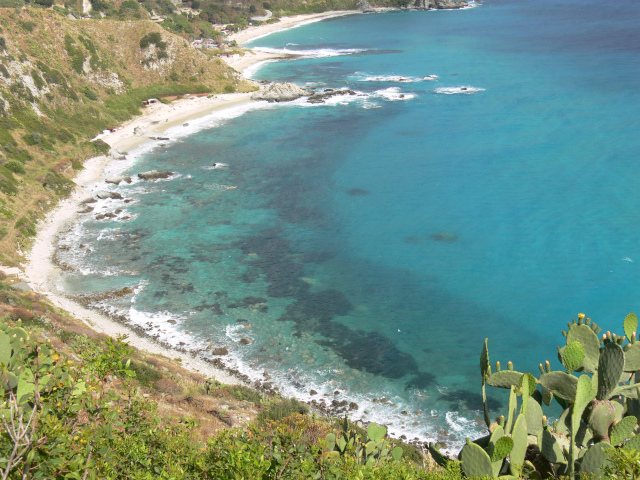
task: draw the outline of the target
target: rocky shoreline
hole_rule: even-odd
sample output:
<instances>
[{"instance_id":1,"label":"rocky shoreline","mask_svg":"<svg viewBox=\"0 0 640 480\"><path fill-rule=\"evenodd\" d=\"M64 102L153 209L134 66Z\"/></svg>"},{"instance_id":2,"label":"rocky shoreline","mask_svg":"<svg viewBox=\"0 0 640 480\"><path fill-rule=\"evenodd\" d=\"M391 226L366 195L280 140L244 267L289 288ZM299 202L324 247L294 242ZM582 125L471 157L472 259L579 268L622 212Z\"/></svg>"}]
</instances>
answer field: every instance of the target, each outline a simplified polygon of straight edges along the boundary
<instances>
[{"instance_id":1,"label":"rocky shoreline","mask_svg":"<svg viewBox=\"0 0 640 480\"><path fill-rule=\"evenodd\" d=\"M211 346L203 349L189 348L184 345L174 346L160 339L158 335L151 335L141 326L131 324L128 318L124 315L116 315L104 308L97 306L94 302L134 295L133 288L126 287L121 290L94 295L69 296L70 299L88 309L95 311L134 332L139 336L144 337L157 345L173 351L199 357L203 361L216 368L224 371L244 385L267 395L280 395L280 389L273 383L271 375L267 370L262 373L264 380L256 380L252 381L250 377L237 369L226 364L222 358L217 358L227 356L229 352L226 346L215 348ZM358 404L354 401L344 397L345 391L336 390L309 401L299 400L308 405L310 409L320 415L329 417L342 418L359 408ZM418 448L427 448L429 442L422 441L417 437L410 439L400 434L399 439ZM396 406L384 397L371 399L372 403L381 403ZM364 420L355 420L356 424L365 427L373 422ZM419 416L423 412L413 412L404 411L400 412L403 416L415 415ZM447 443L440 441L436 443L440 449L448 449ZM312 396L321 395L317 391L310 389L308 393ZM342 399L335 398L342 395ZM211 358L210 354L216 357Z\"/></svg>"}]
</instances>

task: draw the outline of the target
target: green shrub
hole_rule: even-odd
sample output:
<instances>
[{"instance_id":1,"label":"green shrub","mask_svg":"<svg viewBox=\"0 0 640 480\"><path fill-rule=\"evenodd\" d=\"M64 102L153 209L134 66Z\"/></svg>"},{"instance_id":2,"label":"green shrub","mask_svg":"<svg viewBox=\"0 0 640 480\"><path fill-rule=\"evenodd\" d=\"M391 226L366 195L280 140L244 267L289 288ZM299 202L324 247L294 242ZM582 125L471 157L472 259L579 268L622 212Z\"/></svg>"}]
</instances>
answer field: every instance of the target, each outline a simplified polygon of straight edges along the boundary
<instances>
[{"instance_id":1,"label":"green shrub","mask_svg":"<svg viewBox=\"0 0 640 480\"><path fill-rule=\"evenodd\" d=\"M98 100L98 96L90 89L87 87L86 86L83 90L83 94L89 99L94 101Z\"/></svg>"},{"instance_id":2,"label":"green shrub","mask_svg":"<svg viewBox=\"0 0 640 480\"><path fill-rule=\"evenodd\" d=\"M44 87L45 84L42 78L36 70L32 70L31 72L31 76L37 88L40 90Z\"/></svg>"},{"instance_id":3,"label":"green shrub","mask_svg":"<svg viewBox=\"0 0 640 480\"><path fill-rule=\"evenodd\" d=\"M229 93L234 93L236 90L234 86L230 84L229 84L224 87L224 92Z\"/></svg>"},{"instance_id":4,"label":"green shrub","mask_svg":"<svg viewBox=\"0 0 640 480\"><path fill-rule=\"evenodd\" d=\"M26 216L19 219L15 224L15 228L20 231L23 235L28 237L32 237L36 235L36 228L34 220Z\"/></svg>"},{"instance_id":5,"label":"green shrub","mask_svg":"<svg viewBox=\"0 0 640 480\"><path fill-rule=\"evenodd\" d=\"M0 64L0 73L6 78L10 78L10 76L11 76L6 67L2 64Z\"/></svg>"},{"instance_id":6,"label":"green shrub","mask_svg":"<svg viewBox=\"0 0 640 480\"><path fill-rule=\"evenodd\" d=\"M28 22L19 21L18 23L23 30L27 32L31 33L36 25L36 23L34 22L26 21Z\"/></svg>"},{"instance_id":7,"label":"green shrub","mask_svg":"<svg viewBox=\"0 0 640 480\"><path fill-rule=\"evenodd\" d=\"M155 369L150 367L143 362L134 361L132 360L130 364L130 369L136 373L136 379L141 385L149 387L154 383L162 378L162 375Z\"/></svg>"},{"instance_id":8,"label":"green shrub","mask_svg":"<svg viewBox=\"0 0 640 480\"><path fill-rule=\"evenodd\" d=\"M22 174L26 173L23 164L15 160L10 160L4 164L3 163L4 167L14 173Z\"/></svg>"},{"instance_id":9,"label":"green shrub","mask_svg":"<svg viewBox=\"0 0 640 480\"><path fill-rule=\"evenodd\" d=\"M259 404L263 400L263 396L257 391L242 385L231 385L226 388L230 395L235 398L242 401L247 401L255 404Z\"/></svg>"},{"instance_id":10,"label":"green shrub","mask_svg":"<svg viewBox=\"0 0 640 480\"><path fill-rule=\"evenodd\" d=\"M105 155L109 152L110 148L110 147L107 143L100 139L98 139L91 142L91 143L96 152L101 154L105 154Z\"/></svg>"},{"instance_id":11,"label":"green shrub","mask_svg":"<svg viewBox=\"0 0 640 480\"><path fill-rule=\"evenodd\" d=\"M258 422L265 423L268 421L278 421L294 413L303 414L307 414L310 408L305 404L293 398L290 399L282 399L277 403L268 407L259 414L257 418Z\"/></svg>"},{"instance_id":12,"label":"green shrub","mask_svg":"<svg viewBox=\"0 0 640 480\"><path fill-rule=\"evenodd\" d=\"M0 52L4 52L6 49L6 40L3 36L1 37L0 38Z\"/></svg>"}]
</instances>

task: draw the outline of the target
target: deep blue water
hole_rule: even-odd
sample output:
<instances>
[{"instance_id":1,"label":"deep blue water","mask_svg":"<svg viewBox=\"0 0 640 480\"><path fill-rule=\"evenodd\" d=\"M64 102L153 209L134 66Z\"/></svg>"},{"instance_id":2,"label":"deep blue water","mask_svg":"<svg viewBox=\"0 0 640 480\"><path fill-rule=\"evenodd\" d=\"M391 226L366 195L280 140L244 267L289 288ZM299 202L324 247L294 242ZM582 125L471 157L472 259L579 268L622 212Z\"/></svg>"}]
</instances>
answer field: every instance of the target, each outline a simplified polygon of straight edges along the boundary
<instances>
[{"instance_id":1,"label":"deep blue water","mask_svg":"<svg viewBox=\"0 0 640 480\"><path fill-rule=\"evenodd\" d=\"M61 240L72 248L60 256L80 270L65 276L63 286L70 292L97 292L130 286L139 287L134 300L106 305L169 343L197 348L227 344L234 357L228 362L258 380L267 369L284 393L310 399L309 389L358 402L353 417L386 422L396 435L441 440L453 446L478 433L479 355L484 338L488 336L492 360L513 360L517 370L537 372L538 362L553 360L565 323L582 311L606 328L619 332L625 314L640 310L639 134L640 34L637 29L640 5L629 0L607 5L596 1L534 2L497 0L464 11L396 12L339 17L282 32L255 41L252 47L301 51L303 58L266 64L253 75L255 79L286 80L319 88L352 89L321 106L298 102L225 113L169 132L174 141L166 148L149 145L109 168L133 174L155 168L179 172L179 177L153 184L137 182L115 188L134 203L101 203L96 210L122 208L118 220L86 221ZM396 405L371 402L383 395ZM240 337L251 338L252 345L238 344ZM224 168L210 168L215 162L229 164Z\"/></svg>"}]
</instances>

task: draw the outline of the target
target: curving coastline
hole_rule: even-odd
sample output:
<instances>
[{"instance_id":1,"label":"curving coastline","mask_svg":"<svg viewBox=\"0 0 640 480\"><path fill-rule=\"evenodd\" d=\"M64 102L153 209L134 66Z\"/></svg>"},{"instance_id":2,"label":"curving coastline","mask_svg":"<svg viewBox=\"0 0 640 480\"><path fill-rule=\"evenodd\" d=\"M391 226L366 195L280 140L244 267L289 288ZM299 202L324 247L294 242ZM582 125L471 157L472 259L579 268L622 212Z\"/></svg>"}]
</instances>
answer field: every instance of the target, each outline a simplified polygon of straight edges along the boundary
<instances>
[{"instance_id":1,"label":"curving coastline","mask_svg":"<svg viewBox=\"0 0 640 480\"><path fill-rule=\"evenodd\" d=\"M96 331L111 336L126 335L129 343L139 349L171 358L181 357L183 367L227 384L247 383L237 373L184 351L162 345L134 327L86 307L67 297L57 283L61 270L53 261L58 235L75 222L83 200L90 196L89 187L104 178L104 170L118 154L138 147L170 128L191 120L252 102L250 93L215 94L211 96L194 96L174 101L170 104L155 103L147 107L142 115L126 122L113 132L99 136L112 148L112 156L97 156L86 161L83 169L74 180L77 186L71 196L58 204L38 226L38 231L31 251L27 256L28 261L23 267L23 277L35 291L46 296L51 302L84 322ZM330 17L358 13L341 11L285 17L282 22L255 27L234 34L230 38L243 45L253 39L278 31ZM224 58L229 65L240 73L261 62L290 56L270 53L247 51L241 56Z\"/></svg>"}]
</instances>

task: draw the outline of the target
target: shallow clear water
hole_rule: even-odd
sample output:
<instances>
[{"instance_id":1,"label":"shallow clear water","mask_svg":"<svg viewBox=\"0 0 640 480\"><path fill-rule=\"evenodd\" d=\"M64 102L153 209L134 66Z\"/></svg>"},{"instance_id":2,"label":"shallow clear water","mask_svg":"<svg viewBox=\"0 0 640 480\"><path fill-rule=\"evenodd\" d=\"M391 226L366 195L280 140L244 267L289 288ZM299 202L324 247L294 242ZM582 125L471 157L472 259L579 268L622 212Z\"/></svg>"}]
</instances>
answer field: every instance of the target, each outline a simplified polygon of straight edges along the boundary
<instances>
[{"instance_id":1,"label":"shallow clear water","mask_svg":"<svg viewBox=\"0 0 640 480\"><path fill-rule=\"evenodd\" d=\"M351 416L385 422L395 434L443 441L454 447L480 431L478 358L484 338L488 336L492 360L513 360L517 369L536 373L539 361L552 360L566 322L583 311L606 329L618 330L628 311L639 311L640 259L638 131L640 35L635 27L640 7L629 1L605 5L591 1L553 2L492 1L464 11L402 12L341 17L278 33L255 41L253 47L302 51L306 58L266 64L253 75L256 79L288 80L321 88L352 89L324 104L253 105L172 130L168 147L149 145L110 166L111 173L170 169L179 175L166 181L96 186L96 190L114 189L133 202L101 201L95 211L122 209L117 220L86 220L60 241L71 249L60 252L61 259L79 269L62 277L61 286L71 293L102 292L135 285L136 297L101 304L169 343L191 348L227 345L233 354L228 363L258 380L267 369L283 392L301 397L356 400L360 408ZM371 402L383 395L396 405Z\"/></svg>"}]
</instances>

